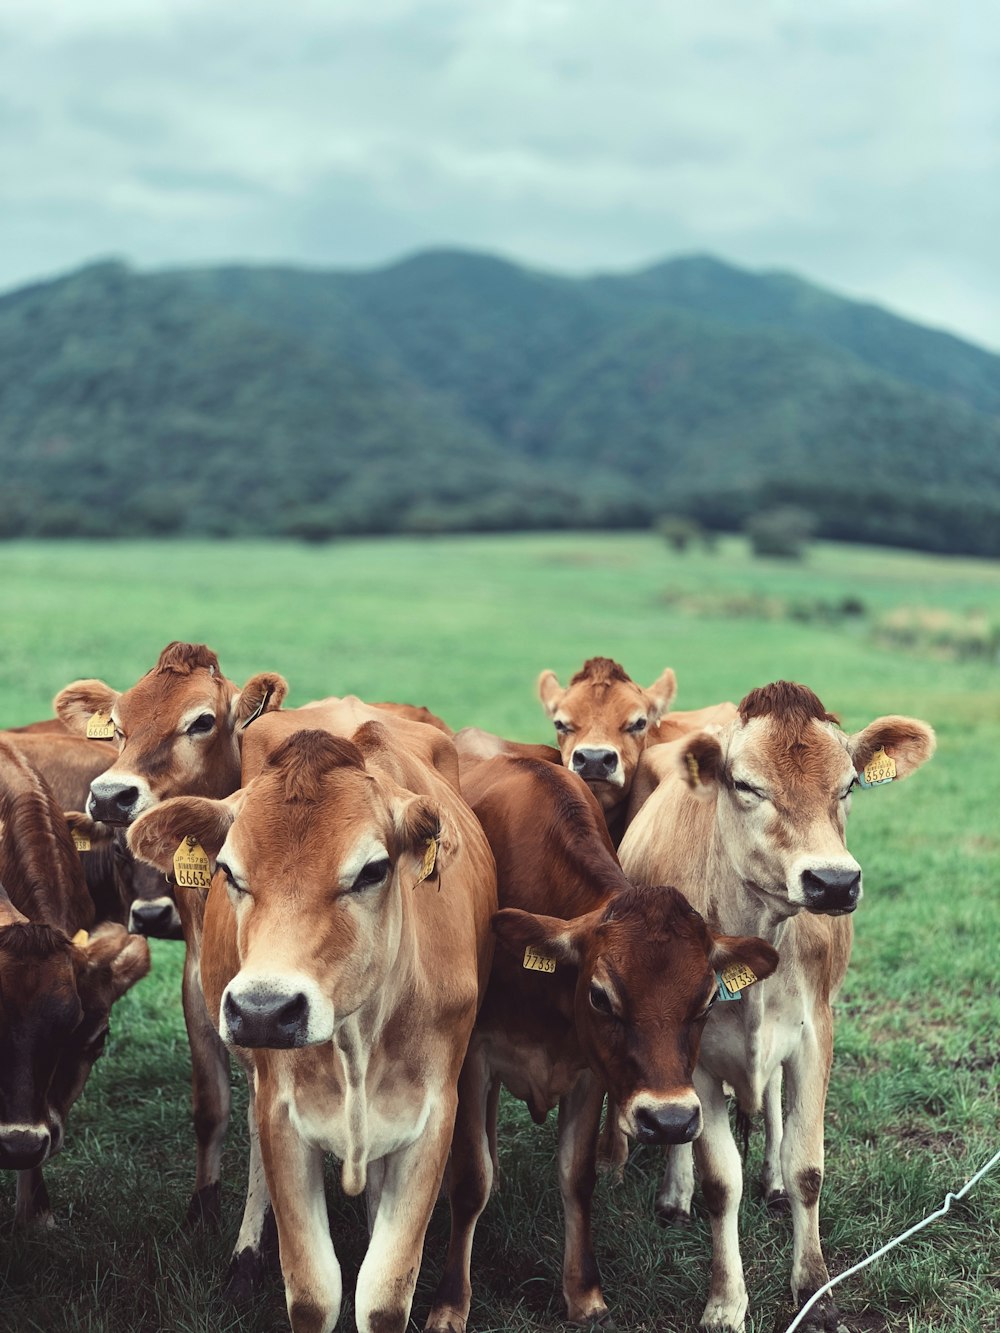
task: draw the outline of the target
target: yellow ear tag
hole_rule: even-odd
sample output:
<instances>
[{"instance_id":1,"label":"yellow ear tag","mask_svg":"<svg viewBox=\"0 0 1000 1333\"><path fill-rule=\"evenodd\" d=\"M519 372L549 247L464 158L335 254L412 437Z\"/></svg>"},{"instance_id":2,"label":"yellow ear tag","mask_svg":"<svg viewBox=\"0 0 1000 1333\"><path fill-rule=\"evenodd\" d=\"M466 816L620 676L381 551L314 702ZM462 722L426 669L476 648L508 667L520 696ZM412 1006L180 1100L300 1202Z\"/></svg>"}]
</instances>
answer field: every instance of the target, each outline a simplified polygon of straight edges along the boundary
<instances>
[{"instance_id":1,"label":"yellow ear tag","mask_svg":"<svg viewBox=\"0 0 1000 1333\"><path fill-rule=\"evenodd\" d=\"M700 771L698 762L694 754L687 752L686 759L689 775L689 785L696 788L700 783Z\"/></svg>"},{"instance_id":2,"label":"yellow ear tag","mask_svg":"<svg viewBox=\"0 0 1000 1333\"><path fill-rule=\"evenodd\" d=\"M525 949L522 966L526 969L548 973L553 973L556 969L557 959L543 955L537 952L529 945Z\"/></svg>"},{"instance_id":3,"label":"yellow ear tag","mask_svg":"<svg viewBox=\"0 0 1000 1333\"><path fill-rule=\"evenodd\" d=\"M211 883L211 871L209 858L195 837L189 835L181 843L173 857L174 878L178 885L207 891Z\"/></svg>"},{"instance_id":4,"label":"yellow ear tag","mask_svg":"<svg viewBox=\"0 0 1000 1333\"><path fill-rule=\"evenodd\" d=\"M859 776L860 785L868 787L883 784L895 780L897 772L895 760L885 752L884 747L880 747Z\"/></svg>"},{"instance_id":5,"label":"yellow ear tag","mask_svg":"<svg viewBox=\"0 0 1000 1333\"><path fill-rule=\"evenodd\" d=\"M92 848L90 837L74 829L72 832L72 837L75 848L79 852L90 852Z\"/></svg>"},{"instance_id":6,"label":"yellow ear tag","mask_svg":"<svg viewBox=\"0 0 1000 1333\"><path fill-rule=\"evenodd\" d=\"M414 888L428 878L434 872L438 847L438 840L432 836L428 841L418 877L414 884Z\"/></svg>"},{"instance_id":7,"label":"yellow ear tag","mask_svg":"<svg viewBox=\"0 0 1000 1333\"><path fill-rule=\"evenodd\" d=\"M71 942L73 946L81 949L85 948L89 941L89 933L85 930L81 928L73 937Z\"/></svg>"},{"instance_id":8,"label":"yellow ear tag","mask_svg":"<svg viewBox=\"0 0 1000 1333\"><path fill-rule=\"evenodd\" d=\"M738 992L756 983L758 979L755 973L746 964L733 963L720 972L719 976L730 992Z\"/></svg>"},{"instance_id":9,"label":"yellow ear tag","mask_svg":"<svg viewBox=\"0 0 1000 1333\"><path fill-rule=\"evenodd\" d=\"M87 720L86 737L90 739L112 739L115 734L115 728L109 715L96 712Z\"/></svg>"}]
</instances>

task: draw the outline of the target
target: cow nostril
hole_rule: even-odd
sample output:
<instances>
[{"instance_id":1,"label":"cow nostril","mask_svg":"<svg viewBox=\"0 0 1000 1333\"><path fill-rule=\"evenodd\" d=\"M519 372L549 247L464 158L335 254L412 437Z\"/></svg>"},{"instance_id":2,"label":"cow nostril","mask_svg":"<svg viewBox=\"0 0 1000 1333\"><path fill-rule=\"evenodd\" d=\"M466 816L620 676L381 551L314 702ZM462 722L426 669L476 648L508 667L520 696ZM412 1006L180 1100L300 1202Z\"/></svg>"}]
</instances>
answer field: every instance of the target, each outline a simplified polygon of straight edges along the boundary
<instances>
[{"instance_id":1,"label":"cow nostril","mask_svg":"<svg viewBox=\"0 0 1000 1333\"><path fill-rule=\"evenodd\" d=\"M306 996L301 992L297 992L275 1010L274 1015L275 1022L283 1029L290 1031L296 1030L303 1025L308 1013L308 1002Z\"/></svg>"},{"instance_id":2,"label":"cow nostril","mask_svg":"<svg viewBox=\"0 0 1000 1333\"><path fill-rule=\"evenodd\" d=\"M138 798L138 788L134 787L124 788L115 793L112 799L119 809L126 812L134 806Z\"/></svg>"},{"instance_id":3,"label":"cow nostril","mask_svg":"<svg viewBox=\"0 0 1000 1333\"><path fill-rule=\"evenodd\" d=\"M640 1107L635 1116L637 1138L644 1143L665 1143L678 1144L690 1142L697 1136L700 1125L700 1108L691 1109L688 1105L667 1104L656 1107Z\"/></svg>"},{"instance_id":4,"label":"cow nostril","mask_svg":"<svg viewBox=\"0 0 1000 1333\"><path fill-rule=\"evenodd\" d=\"M861 885L861 869L831 869L820 867L803 871L800 877L805 904L814 910L840 912L852 910L860 899Z\"/></svg>"}]
</instances>

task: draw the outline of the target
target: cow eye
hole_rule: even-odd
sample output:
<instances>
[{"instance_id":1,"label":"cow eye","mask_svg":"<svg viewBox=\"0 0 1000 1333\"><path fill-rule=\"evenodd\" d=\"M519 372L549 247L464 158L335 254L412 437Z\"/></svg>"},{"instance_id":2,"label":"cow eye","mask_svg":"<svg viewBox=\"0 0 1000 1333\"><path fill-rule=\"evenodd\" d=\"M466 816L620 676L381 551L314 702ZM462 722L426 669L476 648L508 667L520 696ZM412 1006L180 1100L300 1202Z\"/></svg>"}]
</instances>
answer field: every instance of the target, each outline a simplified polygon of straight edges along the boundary
<instances>
[{"instance_id":1,"label":"cow eye","mask_svg":"<svg viewBox=\"0 0 1000 1333\"><path fill-rule=\"evenodd\" d=\"M562 720L555 720L554 725L555 729L558 734L565 735L572 734L574 729L571 724Z\"/></svg>"},{"instance_id":2,"label":"cow eye","mask_svg":"<svg viewBox=\"0 0 1000 1333\"><path fill-rule=\"evenodd\" d=\"M366 864L359 873L349 891L356 892L381 884L387 877L391 863L386 856Z\"/></svg>"},{"instance_id":3,"label":"cow eye","mask_svg":"<svg viewBox=\"0 0 1000 1333\"><path fill-rule=\"evenodd\" d=\"M764 793L754 787L750 784L744 781L737 780L733 782L734 790L743 794L747 794L759 799L764 799Z\"/></svg>"},{"instance_id":4,"label":"cow eye","mask_svg":"<svg viewBox=\"0 0 1000 1333\"><path fill-rule=\"evenodd\" d=\"M614 1017L614 1010L607 992L596 983L591 983L589 990L589 1000L592 1007L598 1012L607 1017Z\"/></svg>"},{"instance_id":5,"label":"cow eye","mask_svg":"<svg viewBox=\"0 0 1000 1333\"><path fill-rule=\"evenodd\" d=\"M198 716L191 722L187 728L187 735L199 735L206 734L211 731L215 723L215 718L213 714L207 712Z\"/></svg>"},{"instance_id":6,"label":"cow eye","mask_svg":"<svg viewBox=\"0 0 1000 1333\"><path fill-rule=\"evenodd\" d=\"M852 791L857 784L857 779L854 777L845 789L838 794L838 799L842 801L847 799L850 795Z\"/></svg>"},{"instance_id":7,"label":"cow eye","mask_svg":"<svg viewBox=\"0 0 1000 1333\"><path fill-rule=\"evenodd\" d=\"M634 736L638 736L641 732L645 731L648 723L648 719L643 717L637 717L635 721L629 723L625 730Z\"/></svg>"}]
</instances>

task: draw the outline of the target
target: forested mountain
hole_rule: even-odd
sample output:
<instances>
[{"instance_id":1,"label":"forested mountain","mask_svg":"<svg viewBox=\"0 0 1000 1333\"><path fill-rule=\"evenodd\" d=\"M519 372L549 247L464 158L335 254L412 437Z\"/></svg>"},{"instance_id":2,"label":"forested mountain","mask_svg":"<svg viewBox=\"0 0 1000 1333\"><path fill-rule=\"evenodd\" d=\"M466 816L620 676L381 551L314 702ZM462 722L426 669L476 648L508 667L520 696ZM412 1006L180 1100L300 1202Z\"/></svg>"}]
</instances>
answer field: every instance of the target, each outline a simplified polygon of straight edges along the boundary
<instances>
[{"instance_id":1,"label":"forested mountain","mask_svg":"<svg viewBox=\"0 0 1000 1333\"><path fill-rule=\"evenodd\" d=\"M0 296L0 534L281 533L320 537L346 532L644 524L669 511L691 513L713 526L732 526L776 499L804 503L829 535L1000 554L1000 357L782 274L751 274L707 258L677 259L631 275L571 279L536 273L487 256L439 250L370 273L234 267L142 274L109 262Z\"/></svg>"}]
</instances>

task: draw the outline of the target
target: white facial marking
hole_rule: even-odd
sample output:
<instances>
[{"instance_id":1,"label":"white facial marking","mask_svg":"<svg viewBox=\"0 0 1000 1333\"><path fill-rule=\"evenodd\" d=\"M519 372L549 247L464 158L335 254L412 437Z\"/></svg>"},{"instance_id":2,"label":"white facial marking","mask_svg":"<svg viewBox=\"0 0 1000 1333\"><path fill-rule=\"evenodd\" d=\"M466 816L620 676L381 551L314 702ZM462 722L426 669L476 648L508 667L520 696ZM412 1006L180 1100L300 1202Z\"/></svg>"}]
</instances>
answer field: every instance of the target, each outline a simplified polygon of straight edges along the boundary
<instances>
[{"instance_id":1,"label":"white facial marking","mask_svg":"<svg viewBox=\"0 0 1000 1333\"><path fill-rule=\"evenodd\" d=\"M92 818L96 818L94 804L95 800L111 799L115 793L131 787L135 788L137 792L136 800L130 809L130 820L134 820L142 813L156 805L157 801L147 781L138 775L117 771L111 776L101 775L93 780L87 802L86 811Z\"/></svg>"},{"instance_id":2,"label":"white facial marking","mask_svg":"<svg viewBox=\"0 0 1000 1333\"><path fill-rule=\"evenodd\" d=\"M388 858L388 852L383 843L367 832L360 842L342 864L338 879L341 889L349 890L353 885L359 873L371 862Z\"/></svg>"},{"instance_id":3,"label":"white facial marking","mask_svg":"<svg viewBox=\"0 0 1000 1333\"><path fill-rule=\"evenodd\" d=\"M182 733L186 733L189 726L200 717L207 714L212 716L213 724L217 721L214 703L209 703L194 707L186 711L179 720L177 730Z\"/></svg>"},{"instance_id":4,"label":"white facial marking","mask_svg":"<svg viewBox=\"0 0 1000 1333\"><path fill-rule=\"evenodd\" d=\"M299 972L278 972L256 973L241 969L224 990L220 1006L219 1029L223 1042L234 1044L233 1035L226 1015L227 997L231 997L237 1006L257 1007L271 1003L277 1006L300 994L306 998L306 1019L302 1034L301 1045L311 1045L329 1041L333 1036L335 1021L333 1004L311 977Z\"/></svg>"}]
</instances>

